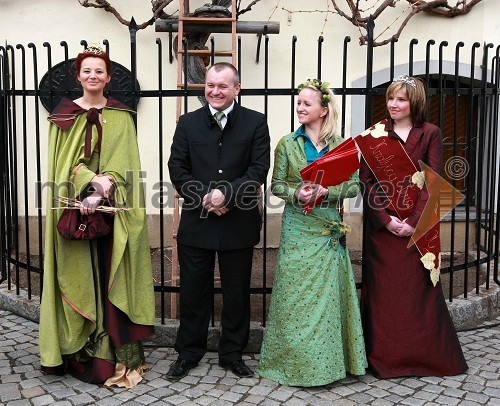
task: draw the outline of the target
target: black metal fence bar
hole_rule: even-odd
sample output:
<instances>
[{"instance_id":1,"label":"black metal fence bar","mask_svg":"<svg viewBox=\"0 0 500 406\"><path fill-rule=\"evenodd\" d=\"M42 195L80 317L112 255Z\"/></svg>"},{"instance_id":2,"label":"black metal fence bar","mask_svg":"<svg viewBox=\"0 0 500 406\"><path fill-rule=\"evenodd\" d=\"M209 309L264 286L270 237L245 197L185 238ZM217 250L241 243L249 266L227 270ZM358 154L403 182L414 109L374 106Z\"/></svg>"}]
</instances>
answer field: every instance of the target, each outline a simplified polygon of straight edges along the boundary
<instances>
[{"instance_id":1,"label":"black metal fence bar","mask_svg":"<svg viewBox=\"0 0 500 406\"><path fill-rule=\"evenodd\" d=\"M7 136L6 138L7 131L6 114L7 110L6 103L8 99L8 95L6 81L6 74L5 70L8 65L7 65L5 57L5 48L0 45L0 91L2 91L0 98L0 166L2 172L0 178L0 251L0 283L8 279L8 287L10 290L10 279L8 273L9 269L8 264L8 246L6 237L7 233L7 226L5 222L6 218L6 198L5 193L6 173L7 155L6 157Z\"/></svg>"},{"instance_id":2,"label":"black metal fence bar","mask_svg":"<svg viewBox=\"0 0 500 406\"><path fill-rule=\"evenodd\" d=\"M450 282L449 301L454 297L453 287L454 275L463 271L464 279L463 293L466 298L469 289L468 278L471 271L475 272L475 288L478 293L482 275L489 279L490 265L493 265L493 280L500 285L498 275L500 218L497 214L500 209L500 179L497 174L500 164L498 156L499 85L500 81L499 56L500 46L493 58L487 57L492 44L483 45L480 67L475 66L480 43L474 43L470 49L470 75L465 77L460 75L460 67L464 64L460 55L465 45L461 42L456 43L453 61L453 73L444 73L445 53L448 41L438 43L437 60L432 59L435 42L432 38L425 43L425 72L418 71L415 57L419 39L412 39L409 44L407 62L396 67L396 40L391 42L386 83L374 85L374 62L377 50L370 45L366 47L365 85L361 87L348 86L350 37L345 37L342 46L342 59L336 67L342 66L342 74L329 71L327 75L339 77L339 87L331 86L339 96L341 111L341 132L344 137L347 118L347 101L354 96L364 96L364 127L368 126L373 122L375 109L397 70L404 66L409 74L422 76L429 85L429 100L437 109L437 124L442 128L449 126L451 131L449 147L454 157L462 150L466 161L472 169L466 173L463 182L464 204L451 211L450 235L442 236L450 245L450 264L442 269L442 273L449 273ZM69 81L68 44L62 40L66 73L64 88L39 89L37 46L30 42L32 71L27 71L27 56L23 44L0 46L0 156L2 175L0 179L0 229L1 269L0 280L7 280L9 290L14 277L17 282L26 274L28 296L32 295L32 276L37 274L42 289L43 228L42 207L40 114L39 107L42 98L48 98L50 106L62 95L71 98L74 94ZM157 53L157 89L140 89L137 84L138 75L136 30L133 25L130 29L130 67L132 80L130 89L113 90L111 94L132 94L133 107L137 107L140 97L156 101L158 114L157 133L160 165L156 176L160 184L159 230L160 278L154 289L161 301L160 317L163 323L168 316L165 307L167 296L178 293L180 287L168 282L165 233L165 208L169 197L163 168L165 144L170 135L163 132L163 108L165 99L182 97L183 111L188 111L189 100L203 95L203 90L189 89L184 74L184 89L163 89L166 56L160 39L156 39ZM294 35L290 48L290 87L282 88L272 87L270 38L264 34L264 50L262 87L243 89L237 99L241 102L245 97L256 96L262 98L264 114L269 115L269 102L274 98L289 98L290 130L295 130L295 100L297 80L298 40ZM251 288L251 293L262 300L262 321L265 322L267 301L272 288L269 284L267 261L268 233L267 210L264 206L263 241L263 256L260 286ZM317 44L317 65L311 69L321 79L324 68L325 38L319 37ZM458 212L463 213L465 234L463 247L456 242ZM475 235L475 258L469 258L471 221L474 217L476 222ZM45 42L48 77L51 84L52 50L51 45ZM242 75L247 75L246 68L241 62L242 41L238 38L238 67ZM24 249L27 257L24 261L20 246L20 224L24 224ZM461 97L465 97L465 118L460 119L461 108L459 103ZM35 142L36 158L29 157L29 146ZM37 244L38 265L33 264L32 251ZM464 253L464 261L458 261L455 257L455 253ZM211 41L213 63L215 44L212 36ZM36 224L36 233L30 225L34 217ZM36 202L31 201L33 182ZM268 194L267 183L264 187L264 202ZM36 208L36 216L30 216L30 208ZM28 128L29 117L34 121L33 128ZM33 80L33 88L28 88L27 79ZM188 69L187 58L184 58L184 72ZM369 35L373 34L373 24L369 24ZM18 72L21 88L16 88ZM110 49L108 41L104 40L108 53ZM477 69L481 68L481 77L477 78ZM452 178L452 185L458 188L456 180ZM465 134L463 140L459 140L459 133ZM24 206L21 215L19 211L20 203ZM15 291L20 294L18 282Z\"/></svg>"}]
</instances>

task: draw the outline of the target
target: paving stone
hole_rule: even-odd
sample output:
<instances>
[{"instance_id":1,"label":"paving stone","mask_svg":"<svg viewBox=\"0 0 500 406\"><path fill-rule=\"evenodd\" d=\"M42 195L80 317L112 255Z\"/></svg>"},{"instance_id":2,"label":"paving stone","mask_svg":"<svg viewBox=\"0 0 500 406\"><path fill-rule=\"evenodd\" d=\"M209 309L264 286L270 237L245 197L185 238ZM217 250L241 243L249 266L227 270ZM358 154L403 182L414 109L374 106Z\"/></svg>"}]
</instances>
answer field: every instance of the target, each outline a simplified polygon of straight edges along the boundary
<instances>
[{"instance_id":1,"label":"paving stone","mask_svg":"<svg viewBox=\"0 0 500 406\"><path fill-rule=\"evenodd\" d=\"M260 404L265 398L264 396L258 395L250 395L245 398L244 397L244 401L252 404Z\"/></svg>"},{"instance_id":2,"label":"paving stone","mask_svg":"<svg viewBox=\"0 0 500 406\"><path fill-rule=\"evenodd\" d=\"M52 396L50 395L44 395L42 396L36 397L32 399L31 400L34 406L37 406L50 405L54 403L54 400Z\"/></svg>"},{"instance_id":3,"label":"paving stone","mask_svg":"<svg viewBox=\"0 0 500 406\"><path fill-rule=\"evenodd\" d=\"M107 397L109 398L105 398L97 401L94 403L99 406L114 406L123 405L124 402L122 400L111 397Z\"/></svg>"},{"instance_id":4,"label":"paving stone","mask_svg":"<svg viewBox=\"0 0 500 406\"><path fill-rule=\"evenodd\" d=\"M437 403L447 405L458 405L460 401L460 399L450 397L441 395L436 400Z\"/></svg>"},{"instance_id":5,"label":"paving stone","mask_svg":"<svg viewBox=\"0 0 500 406\"><path fill-rule=\"evenodd\" d=\"M217 401L217 399L207 396L203 396L197 399L193 402L197 405L210 405Z\"/></svg>"},{"instance_id":6,"label":"paving stone","mask_svg":"<svg viewBox=\"0 0 500 406\"><path fill-rule=\"evenodd\" d=\"M287 387L258 376L239 379L231 373L218 367L218 354L210 351L190 374L178 382L170 382L165 379L165 373L178 356L171 348L146 348L146 361L151 368L146 372L143 382L131 389L106 387L84 383L69 375L61 376L43 375L40 370L37 342L38 336L37 323L26 324L25 320L0 309L2 321L0 328L0 404L8 406L29 405L46 405L55 406L89 404L102 406L135 405L156 405L267 406L324 406L350 406L365 405L384 406L395 405L424 406L460 405L464 406L481 405L500 405L500 370L499 366L500 330L498 326L483 330L481 335L478 331L458 332L470 367L466 374L449 377L411 377L380 380L370 374L362 376L350 376L326 386L309 388ZM258 354L244 354L247 365L255 368L259 358ZM9 395L14 398L6 400ZM11 335L9 339L4 333Z\"/></svg>"},{"instance_id":7,"label":"paving stone","mask_svg":"<svg viewBox=\"0 0 500 406\"><path fill-rule=\"evenodd\" d=\"M491 397L500 398L500 389L496 388L487 387L484 391L484 395L485 394Z\"/></svg>"},{"instance_id":8,"label":"paving stone","mask_svg":"<svg viewBox=\"0 0 500 406\"><path fill-rule=\"evenodd\" d=\"M398 395L393 395L395 394L391 395L386 398L384 398L385 400L396 403L401 402L404 398Z\"/></svg>"},{"instance_id":9,"label":"paving stone","mask_svg":"<svg viewBox=\"0 0 500 406\"><path fill-rule=\"evenodd\" d=\"M141 404L148 405L152 403L157 401L157 398L147 395L142 395L135 399L135 401Z\"/></svg>"},{"instance_id":10,"label":"paving stone","mask_svg":"<svg viewBox=\"0 0 500 406\"><path fill-rule=\"evenodd\" d=\"M429 402L437 398L438 396L437 394L423 390L420 391L415 393L414 396L416 398L424 400L429 401Z\"/></svg>"},{"instance_id":11,"label":"paving stone","mask_svg":"<svg viewBox=\"0 0 500 406\"><path fill-rule=\"evenodd\" d=\"M5 404L5 406L30 406L31 404L29 400L27 399L20 399L22 400L11 401Z\"/></svg>"},{"instance_id":12,"label":"paving stone","mask_svg":"<svg viewBox=\"0 0 500 406\"><path fill-rule=\"evenodd\" d=\"M260 405L265 406L280 406L280 403L277 401L271 399L265 398L260 404Z\"/></svg>"},{"instance_id":13,"label":"paving stone","mask_svg":"<svg viewBox=\"0 0 500 406\"><path fill-rule=\"evenodd\" d=\"M216 388L215 388L206 392L206 394L213 397L218 398L224 394L224 391Z\"/></svg>"},{"instance_id":14,"label":"paving stone","mask_svg":"<svg viewBox=\"0 0 500 406\"><path fill-rule=\"evenodd\" d=\"M41 387L37 386L26 389L20 391L23 398L31 399L32 398L40 396L46 393Z\"/></svg>"},{"instance_id":15,"label":"paving stone","mask_svg":"<svg viewBox=\"0 0 500 406\"><path fill-rule=\"evenodd\" d=\"M480 393L472 393L470 392L465 395L465 400L481 403L479 404L486 404L489 398L488 396Z\"/></svg>"},{"instance_id":16,"label":"paving stone","mask_svg":"<svg viewBox=\"0 0 500 406\"><path fill-rule=\"evenodd\" d=\"M273 388L265 386L256 386L251 389L250 389L249 393L252 394L266 396L271 392L272 392Z\"/></svg>"},{"instance_id":17,"label":"paving stone","mask_svg":"<svg viewBox=\"0 0 500 406\"><path fill-rule=\"evenodd\" d=\"M308 404L302 400L298 399L291 399L286 402L286 406L307 406Z\"/></svg>"},{"instance_id":18,"label":"paving stone","mask_svg":"<svg viewBox=\"0 0 500 406\"><path fill-rule=\"evenodd\" d=\"M2 382L3 384L10 383L20 383L22 379L21 376L21 374L14 374L10 375L6 375L2 377Z\"/></svg>"},{"instance_id":19,"label":"paving stone","mask_svg":"<svg viewBox=\"0 0 500 406\"><path fill-rule=\"evenodd\" d=\"M324 392L317 395L318 398L324 399L332 401L337 401L341 400L341 396L332 392L328 391L329 392Z\"/></svg>"},{"instance_id":20,"label":"paving stone","mask_svg":"<svg viewBox=\"0 0 500 406\"><path fill-rule=\"evenodd\" d=\"M380 381L375 381L370 383L370 385L381 389L388 390L396 385L396 383L392 382L389 380L378 380Z\"/></svg>"},{"instance_id":21,"label":"paving stone","mask_svg":"<svg viewBox=\"0 0 500 406\"><path fill-rule=\"evenodd\" d=\"M105 398L113 395L113 390L105 387L99 387L99 388L92 391L92 396L93 396L99 399Z\"/></svg>"},{"instance_id":22,"label":"paving stone","mask_svg":"<svg viewBox=\"0 0 500 406\"><path fill-rule=\"evenodd\" d=\"M230 402L234 404L238 404L237 403L243 396L243 395L238 393L227 391L229 392L225 392L220 398L220 400L222 400Z\"/></svg>"},{"instance_id":23,"label":"paving stone","mask_svg":"<svg viewBox=\"0 0 500 406\"><path fill-rule=\"evenodd\" d=\"M459 388L462 384L462 383L456 380L450 378L442 381L440 384L442 386L453 388Z\"/></svg>"},{"instance_id":24,"label":"paving stone","mask_svg":"<svg viewBox=\"0 0 500 406\"><path fill-rule=\"evenodd\" d=\"M302 389L301 389L295 393L294 396L300 399L304 399L310 397L310 394Z\"/></svg>"},{"instance_id":25,"label":"paving stone","mask_svg":"<svg viewBox=\"0 0 500 406\"><path fill-rule=\"evenodd\" d=\"M439 384L442 380L443 382L443 378L430 376L431 377L424 377L420 378L422 381L427 382L433 384Z\"/></svg>"},{"instance_id":26,"label":"paving stone","mask_svg":"<svg viewBox=\"0 0 500 406\"><path fill-rule=\"evenodd\" d=\"M163 400L171 404L175 405L179 405L189 400L187 397L179 395L172 395L174 396L169 396L164 398Z\"/></svg>"},{"instance_id":27,"label":"paving stone","mask_svg":"<svg viewBox=\"0 0 500 406\"><path fill-rule=\"evenodd\" d=\"M230 390L234 392L243 394L248 392L250 389L250 387L241 385L234 385Z\"/></svg>"},{"instance_id":28,"label":"paving stone","mask_svg":"<svg viewBox=\"0 0 500 406\"><path fill-rule=\"evenodd\" d=\"M71 388L64 388L59 390L51 392L51 395L56 399L62 399L69 398L69 397L77 395L75 391Z\"/></svg>"},{"instance_id":29,"label":"paving stone","mask_svg":"<svg viewBox=\"0 0 500 406\"><path fill-rule=\"evenodd\" d=\"M332 391L341 396L344 397L351 395L354 393L354 392L355 391L348 387L336 387L338 388L333 388Z\"/></svg>"},{"instance_id":30,"label":"paving stone","mask_svg":"<svg viewBox=\"0 0 500 406\"><path fill-rule=\"evenodd\" d=\"M401 404L405 405L418 406L426 405L428 406L427 402L424 400L419 399L415 398L411 397L413 398L407 398L402 400L401 403Z\"/></svg>"},{"instance_id":31,"label":"paving stone","mask_svg":"<svg viewBox=\"0 0 500 406\"><path fill-rule=\"evenodd\" d=\"M267 396L268 397L275 400L283 402L290 398L291 397L291 393L281 390L278 389L269 393Z\"/></svg>"},{"instance_id":32,"label":"paving stone","mask_svg":"<svg viewBox=\"0 0 500 406\"><path fill-rule=\"evenodd\" d=\"M382 398L388 396L390 393L387 391L383 390L379 388L372 388L364 392L375 398Z\"/></svg>"},{"instance_id":33,"label":"paving stone","mask_svg":"<svg viewBox=\"0 0 500 406\"><path fill-rule=\"evenodd\" d=\"M208 393L208 391L207 391L195 386L195 387L189 389L181 392L181 394L191 399L196 399Z\"/></svg>"},{"instance_id":34,"label":"paving stone","mask_svg":"<svg viewBox=\"0 0 500 406\"><path fill-rule=\"evenodd\" d=\"M446 388L443 392L442 394L446 396L459 398L463 398L463 396L467 393L464 391L459 389L451 388Z\"/></svg>"},{"instance_id":35,"label":"paving stone","mask_svg":"<svg viewBox=\"0 0 500 406\"><path fill-rule=\"evenodd\" d=\"M445 389L446 388L436 385L427 385L422 388L425 391L433 393L438 394L442 393Z\"/></svg>"},{"instance_id":36,"label":"paving stone","mask_svg":"<svg viewBox=\"0 0 500 406\"><path fill-rule=\"evenodd\" d=\"M350 396L349 395L349 399L357 403L358 404L368 404L375 398L365 393L357 393Z\"/></svg>"},{"instance_id":37,"label":"paving stone","mask_svg":"<svg viewBox=\"0 0 500 406\"><path fill-rule=\"evenodd\" d=\"M459 403L459 406L481 406L481 404L476 402L464 400Z\"/></svg>"},{"instance_id":38,"label":"paving stone","mask_svg":"<svg viewBox=\"0 0 500 406\"><path fill-rule=\"evenodd\" d=\"M5 384L0 384L0 399L2 402L6 402L14 400L20 399L21 397L20 389L17 383L3 383Z\"/></svg>"},{"instance_id":39,"label":"paving stone","mask_svg":"<svg viewBox=\"0 0 500 406\"><path fill-rule=\"evenodd\" d=\"M404 397L407 397L415 392L416 391L412 389L402 385L398 385L392 388L391 387L391 392Z\"/></svg>"}]
</instances>

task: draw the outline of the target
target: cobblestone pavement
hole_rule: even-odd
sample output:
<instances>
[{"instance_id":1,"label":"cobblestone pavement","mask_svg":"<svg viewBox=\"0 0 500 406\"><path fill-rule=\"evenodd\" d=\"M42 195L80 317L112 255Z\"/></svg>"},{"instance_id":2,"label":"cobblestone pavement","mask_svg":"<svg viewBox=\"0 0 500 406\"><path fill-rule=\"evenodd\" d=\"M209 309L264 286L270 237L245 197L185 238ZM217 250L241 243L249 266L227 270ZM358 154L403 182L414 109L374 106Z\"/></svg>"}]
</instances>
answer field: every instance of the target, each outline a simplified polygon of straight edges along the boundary
<instances>
[{"instance_id":1,"label":"cobblestone pavement","mask_svg":"<svg viewBox=\"0 0 500 406\"><path fill-rule=\"evenodd\" d=\"M287 387L259 377L240 379L217 366L217 354L209 353L189 375L177 383L171 383L165 379L165 373L176 358L174 349L146 347L146 360L151 368L146 374L143 382L133 389L109 388L83 383L68 375L62 377L43 375L40 371L37 342L39 325L4 310L0 310L0 404L8 406L33 405L231 405L362 405L500 405L500 325L458 333L469 367L467 374L451 377L404 378L380 380L368 374L360 377L349 377L333 384L322 387L308 388ZM248 365L255 369L259 355L249 355L245 357ZM499 324L500 316L483 326Z\"/></svg>"}]
</instances>

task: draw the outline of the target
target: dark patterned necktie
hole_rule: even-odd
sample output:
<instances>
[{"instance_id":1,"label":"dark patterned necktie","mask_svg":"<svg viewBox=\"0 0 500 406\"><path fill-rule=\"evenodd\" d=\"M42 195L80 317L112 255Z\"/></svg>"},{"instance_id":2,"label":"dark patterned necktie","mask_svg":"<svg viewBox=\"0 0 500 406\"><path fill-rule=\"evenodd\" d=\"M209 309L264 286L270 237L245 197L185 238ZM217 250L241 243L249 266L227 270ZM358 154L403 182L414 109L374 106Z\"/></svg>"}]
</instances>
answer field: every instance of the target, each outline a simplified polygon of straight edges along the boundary
<instances>
[{"instance_id":1,"label":"dark patterned necktie","mask_svg":"<svg viewBox=\"0 0 500 406\"><path fill-rule=\"evenodd\" d=\"M225 113L221 111L219 111L214 114L217 123L221 129L222 130L223 128L222 121L223 117L224 119Z\"/></svg>"}]
</instances>

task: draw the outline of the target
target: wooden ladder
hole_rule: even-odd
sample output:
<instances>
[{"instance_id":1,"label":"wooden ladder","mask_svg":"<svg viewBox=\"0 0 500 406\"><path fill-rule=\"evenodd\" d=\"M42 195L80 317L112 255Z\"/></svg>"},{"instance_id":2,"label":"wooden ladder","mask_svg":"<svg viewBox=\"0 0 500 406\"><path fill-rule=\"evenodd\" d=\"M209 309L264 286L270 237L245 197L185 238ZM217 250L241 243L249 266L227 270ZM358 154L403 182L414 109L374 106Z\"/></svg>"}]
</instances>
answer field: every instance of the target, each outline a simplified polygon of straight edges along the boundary
<instances>
[{"instance_id":1,"label":"wooden ladder","mask_svg":"<svg viewBox=\"0 0 500 406\"><path fill-rule=\"evenodd\" d=\"M184 1L180 0L179 8L177 59L178 64L177 69L177 89L184 89L185 84L183 78L183 72L184 58L189 55L194 56L209 56L213 53L210 49L196 50L184 50L183 45L184 33L190 25L203 25L207 26L214 25L231 25L231 50L214 50L214 56L230 58L233 65L236 66L237 62L236 16L236 11L235 0L231 0L231 17L188 17L189 11L185 9ZM182 100L180 96L177 101L177 121L181 114ZM198 84L188 83L188 89L203 89L205 84Z\"/></svg>"},{"instance_id":2,"label":"wooden ladder","mask_svg":"<svg viewBox=\"0 0 500 406\"><path fill-rule=\"evenodd\" d=\"M177 89L185 89L183 66L184 66L184 58L189 55L202 57L212 55L212 50L208 49L204 50L184 50L184 45L183 41L185 31L189 30L189 25L231 25L231 50L214 50L214 57L220 57L231 58L231 62L236 68L237 60L236 19L236 7L235 0L232 0L230 5L231 13L231 17L188 17L189 9L185 8L184 0L179 0L179 8L177 48ZM178 286L179 280L179 267L178 262L177 239L178 228L180 216L180 196L175 192L173 217L172 264L172 277L171 282L173 286ZM171 317L176 319L177 311L177 301L173 293L171 299ZM183 96L177 98L176 121L177 123L182 112L182 102ZM204 89L204 84L187 83L187 89Z\"/></svg>"}]
</instances>

